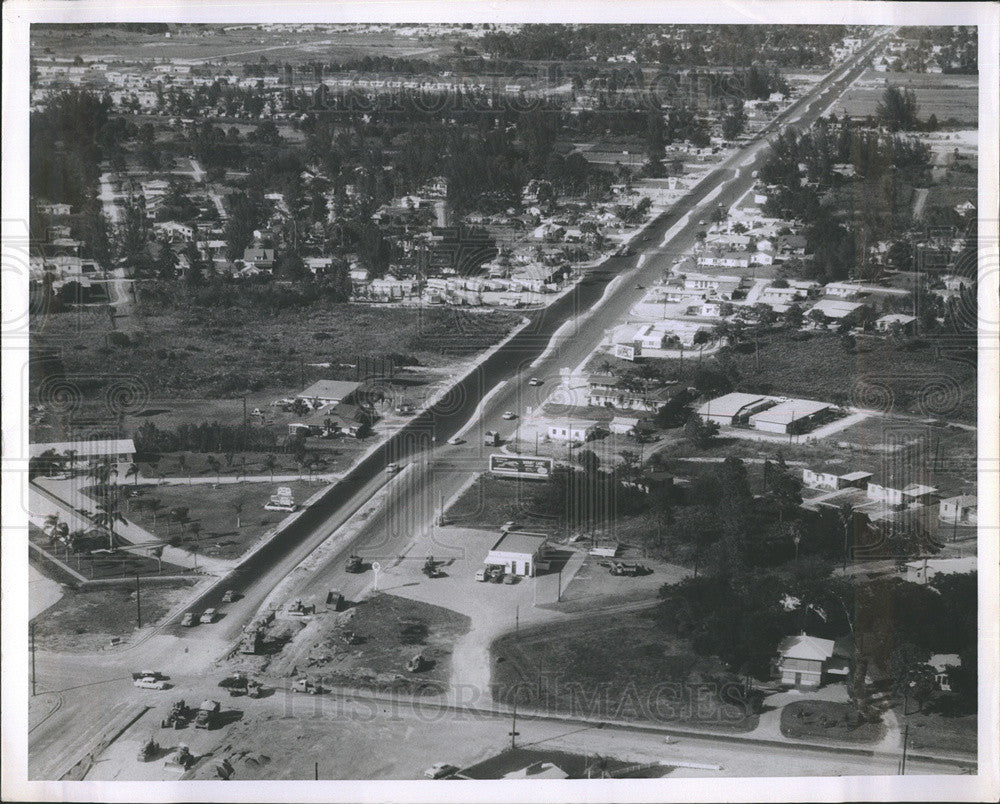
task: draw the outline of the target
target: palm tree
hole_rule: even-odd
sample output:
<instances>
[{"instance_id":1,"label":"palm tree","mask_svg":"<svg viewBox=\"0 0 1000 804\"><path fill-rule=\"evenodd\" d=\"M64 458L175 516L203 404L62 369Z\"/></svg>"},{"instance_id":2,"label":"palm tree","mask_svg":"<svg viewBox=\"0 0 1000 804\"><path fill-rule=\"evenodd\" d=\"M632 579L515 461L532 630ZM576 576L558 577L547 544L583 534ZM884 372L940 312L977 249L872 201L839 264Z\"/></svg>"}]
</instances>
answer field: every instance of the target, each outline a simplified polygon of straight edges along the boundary
<instances>
[{"instance_id":1,"label":"palm tree","mask_svg":"<svg viewBox=\"0 0 1000 804\"><path fill-rule=\"evenodd\" d=\"M236 528L239 529L241 525L240 515L244 507L244 502L240 500L233 500L230 504L234 511L236 516Z\"/></svg>"},{"instance_id":2,"label":"palm tree","mask_svg":"<svg viewBox=\"0 0 1000 804\"><path fill-rule=\"evenodd\" d=\"M138 477L140 472L138 464L133 462L131 463L126 471L126 478L132 477L135 485L137 486Z\"/></svg>"},{"instance_id":3,"label":"palm tree","mask_svg":"<svg viewBox=\"0 0 1000 804\"><path fill-rule=\"evenodd\" d=\"M116 494L106 494L97 505L97 511L92 518L96 525L107 532L109 539L109 549L114 549L115 525L120 522L125 525L126 521L119 509L119 500Z\"/></svg>"},{"instance_id":4,"label":"palm tree","mask_svg":"<svg viewBox=\"0 0 1000 804\"><path fill-rule=\"evenodd\" d=\"M178 469L182 474L186 474L187 462L187 458L185 453L181 453L177 458ZM189 485L190 483L190 476L188 475Z\"/></svg>"},{"instance_id":5,"label":"palm tree","mask_svg":"<svg viewBox=\"0 0 1000 804\"><path fill-rule=\"evenodd\" d=\"M213 455L209 455L206 460L206 461L210 468L217 475L217 482L221 482L221 462Z\"/></svg>"},{"instance_id":6,"label":"palm tree","mask_svg":"<svg viewBox=\"0 0 1000 804\"><path fill-rule=\"evenodd\" d=\"M153 517L152 525L154 534L155 535L157 512L162 506L162 501L158 498L153 498L147 501L147 505L151 512Z\"/></svg>"},{"instance_id":7,"label":"palm tree","mask_svg":"<svg viewBox=\"0 0 1000 804\"><path fill-rule=\"evenodd\" d=\"M268 454L265 458L262 465L264 470L270 472L271 481L273 482L274 476L274 470L277 465L277 460L275 454Z\"/></svg>"},{"instance_id":8,"label":"palm tree","mask_svg":"<svg viewBox=\"0 0 1000 804\"><path fill-rule=\"evenodd\" d=\"M77 450L73 449L68 449L64 451L64 453L68 460L71 474L75 467L75 461L77 454Z\"/></svg>"},{"instance_id":9,"label":"palm tree","mask_svg":"<svg viewBox=\"0 0 1000 804\"><path fill-rule=\"evenodd\" d=\"M60 519L58 514L48 514L45 518L43 530L49 537L51 542L54 542L56 538L58 528L60 523Z\"/></svg>"}]
</instances>

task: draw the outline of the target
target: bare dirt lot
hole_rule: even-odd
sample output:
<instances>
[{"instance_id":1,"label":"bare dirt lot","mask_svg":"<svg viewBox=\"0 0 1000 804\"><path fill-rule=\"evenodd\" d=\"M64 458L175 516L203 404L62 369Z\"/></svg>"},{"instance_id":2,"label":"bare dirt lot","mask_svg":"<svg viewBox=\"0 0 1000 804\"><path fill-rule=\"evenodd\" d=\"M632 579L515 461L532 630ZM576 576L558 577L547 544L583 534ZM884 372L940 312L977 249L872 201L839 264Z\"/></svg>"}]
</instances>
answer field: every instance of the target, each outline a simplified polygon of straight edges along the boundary
<instances>
[{"instance_id":1,"label":"bare dirt lot","mask_svg":"<svg viewBox=\"0 0 1000 804\"><path fill-rule=\"evenodd\" d=\"M941 124L953 118L961 124L978 124L978 76L911 73L882 73L868 69L856 84L850 88L832 110L838 116L845 112L851 116L874 115L886 86L894 86L913 90L916 96L920 118L926 118L933 113Z\"/></svg>"}]
</instances>

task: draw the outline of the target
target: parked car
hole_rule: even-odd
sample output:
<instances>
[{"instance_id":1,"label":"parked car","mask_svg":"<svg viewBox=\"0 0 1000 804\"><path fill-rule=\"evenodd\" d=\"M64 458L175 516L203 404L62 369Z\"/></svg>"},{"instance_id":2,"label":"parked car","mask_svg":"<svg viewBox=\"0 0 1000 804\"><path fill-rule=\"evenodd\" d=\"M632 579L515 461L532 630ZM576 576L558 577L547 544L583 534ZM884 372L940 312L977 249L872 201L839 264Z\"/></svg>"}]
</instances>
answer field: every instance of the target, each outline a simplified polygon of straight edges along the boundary
<instances>
[{"instance_id":1,"label":"parked car","mask_svg":"<svg viewBox=\"0 0 1000 804\"><path fill-rule=\"evenodd\" d=\"M507 420L512 420L517 418L517 414L511 411L505 411L502 415L502 419Z\"/></svg>"},{"instance_id":2,"label":"parked car","mask_svg":"<svg viewBox=\"0 0 1000 804\"><path fill-rule=\"evenodd\" d=\"M199 621L204 624L209 624L214 623L217 617L217 610L214 608L209 608L204 611L200 617Z\"/></svg>"},{"instance_id":3,"label":"parked car","mask_svg":"<svg viewBox=\"0 0 1000 804\"><path fill-rule=\"evenodd\" d=\"M448 439L447 443L451 445L457 445L465 443L464 439L458 436L454 436Z\"/></svg>"},{"instance_id":4,"label":"parked car","mask_svg":"<svg viewBox=\"0 0 1000 804\"><path fill-rule=\"evenodd\" d=\"M185 627L190 627L194 626L198 624L199 620L196 614L192 612L186 612L183 617L180 624Z\"/></svg>"},{"instance_id":5,"label":"parked car","mask_svg":"<svg viewBox=\"0 0 1000 804\"><path fill-rule=\"evenodd\" d=\"M429 779L441 779L453 775L458 772L459 768L451 764L439 762L424 770L424 776Z\"/></svg>"},{"instance_id":6,"label":"parked car","mask_svg":"<svg viewBox=\"0 0 1000 804\"><path fill-rule=\"evenodd\" d=\"M164 680L150 676L144 678L136 679L133 683L135 687L143 689L162 690L166 689L168 685Z\"/></svg>"},{"instance_id":7,"label":"parked car","mask_svg":"<svg viewBox=\"0 0 1000 804\"><path fill-rule=\"evenodd\" d=\"M542 380L536 377L531 377L529 380L529 385L535 387L540 386L543 384Z\"/></svg>"},{"instance_id":8,"label":"parked car","mask_svg":"<svg viewBox=\"0 0 1000 804\"><path fill-rule=\"evenodd\" d=\"M389 463L385 469L386 474L390 475L394 475L400 471L400 466L396 463Z\"/></svg>"},{"instance_id":9,"label":"parked car","mask_svg":"<svg viewBox=\"0 0 1000 804\"><path fill-rule=\"evenodd\" d=\"M224 594L222 601L224 603L229 603L233 602L235 595L234 590L227 590Z\"/></svg>"}]
</instances>

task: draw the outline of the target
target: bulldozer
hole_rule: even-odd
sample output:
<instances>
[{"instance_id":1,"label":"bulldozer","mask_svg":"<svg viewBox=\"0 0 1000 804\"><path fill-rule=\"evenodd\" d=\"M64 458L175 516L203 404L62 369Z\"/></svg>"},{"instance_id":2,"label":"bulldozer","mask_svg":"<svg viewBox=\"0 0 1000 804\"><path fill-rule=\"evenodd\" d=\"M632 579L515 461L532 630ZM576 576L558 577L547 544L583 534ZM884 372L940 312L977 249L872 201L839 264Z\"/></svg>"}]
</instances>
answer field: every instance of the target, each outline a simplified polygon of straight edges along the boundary
<instances>
[{"instance_id":1,"label":"bulldozer","mask_svg":"<svg viewBox=\"0 0 1000 804\"><path fill-rule=\"evenodd\" d=\"M263 686L261 682L255 679L250 679L247 683L247 695L251 698L260 698L262 694Z\"/></svg>"},{"instance_id":2,"label":"bulldozer","mask_svg":"<svg viewBox=\"0 0 1000 804\"><path fill-rule=\"evenodd\" d=\"M407 668L408 672L413 673L419 672L424 666L425 660L422 654L418 653L410 658L407 663Z\"/></svg>"},{"instance_id":3,"label":"bulldozer","mask_svg":"<svg viewBox=\"0 0 1000 804\"><path fill-rule=\"evenodd\" d=\"M164 761L165 768L186 771L194 764L195 758L190 752L186 744L181 743L173 753Z\"/></svg>"},{"instance_id":4,"label":"bulldozer","mask_svg":"<svg viewBox=\"0 0 1000 804\"><path fill-rule=\"evenodd\" d=\"M427 577L432 578L442 577L444 575L443 571L439 568L439 562L435 561L434 556L428 556L422 568L422 571Z\"/></svg>"},{"instance_id":5,"label":"bulldozer","mask_svg":"<svg viewBox=\"0 0 1000 804\"><path fill-rule=\"evenodd\" d=\"M345 565L345 571L349 573L360 573L364 571L364 563L362 557L355 555L351 555L348 559Z\"/></svg>"},{"instance_id":6,"label":"bulldozer","mask_svg":"<svg viewBox=\"0 0 1000 804\"><path fill-rule=\"evenodd\" d=\"M167 728L180 729L187 725L189 712L183 700L179 700L174 703L169 714L165 719L161 721L161 728Z\"/></svg>"}]
</instances>

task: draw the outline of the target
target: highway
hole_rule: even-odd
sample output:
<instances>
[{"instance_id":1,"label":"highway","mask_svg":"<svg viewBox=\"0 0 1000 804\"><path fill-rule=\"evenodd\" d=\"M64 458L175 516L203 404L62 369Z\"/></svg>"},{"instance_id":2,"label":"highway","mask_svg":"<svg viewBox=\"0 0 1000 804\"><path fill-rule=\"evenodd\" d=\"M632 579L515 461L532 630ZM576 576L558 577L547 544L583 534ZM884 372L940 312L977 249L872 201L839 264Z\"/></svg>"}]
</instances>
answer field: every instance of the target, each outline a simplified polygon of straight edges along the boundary
<instances>
[{"instance_id":1,"label":"highway","mask_svg":"<svg viewBox=\"0 0 1000 804\"><path fill-rule=\"evenodd\" d=\"M612 257L590 271L574 290L545 309L525 314L531 323L428 411L419 415L381 450L356 468L289 531L190 606L192 612L220 604L223 590L231 588L245 595L238 605L228 606L228 617L218 628L233 640L269 593L289 571L346 522L388 481L383 470L388 462L408 464L406 471L391 481L387 499L356 536L294 590L304 598L336 586L349 598L360 593L371 578L343 573L343 560L352 552L383 563L396 561L412 537L430 527L442 501L450 498L472 474L483 470L493 449L483 446L483 432L496 429L506 439L516 430L517 422L504 420L501 414L510 410L523 416L528 408L536 408L559 379L560 369L577 366L595 349L610 328L623 320L645 292L636 286L647 286L662 278L669 266L693 245L700 224L717 204L729 208L754 185L753 173L767 153L767 138L788 124L806 128L862 73L867 59L881 41L879 37L854 57L849 65L841 65L698 184L685 198L649 225L637 244L642 253L631 257ZM467 444L447 445L447 440L475 418L464 434ZM533 387L527 383L532 376L543 379L543 386ZM460 545L441 545L453 552ZM183 635L174 625L170 631Z\"/></svg>"}]
</instances>

